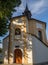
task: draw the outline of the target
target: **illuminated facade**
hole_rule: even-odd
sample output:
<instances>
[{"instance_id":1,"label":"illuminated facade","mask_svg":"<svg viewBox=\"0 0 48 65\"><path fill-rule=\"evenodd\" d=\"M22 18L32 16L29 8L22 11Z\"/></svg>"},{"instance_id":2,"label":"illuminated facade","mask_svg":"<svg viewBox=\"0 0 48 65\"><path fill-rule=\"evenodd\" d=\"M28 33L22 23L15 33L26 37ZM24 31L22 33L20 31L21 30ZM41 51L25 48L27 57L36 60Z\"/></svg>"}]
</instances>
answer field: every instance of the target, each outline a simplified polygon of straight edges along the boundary
<instances>
[{"instance_id":1,"label":"illuminated facade","mask_svg":"<svg viewBox=\"0 0 48 65\"><path fill-rule=\"evenodd\" d=\"M35 19L31 18L31 13L28 9L26 5L26 8L23 14L23 15L17 17L13 17L10 21L10 31L8 32L10 32L9 36L4 39L3 42L4 40L3 47L3 62L6 64L10 63L11 64L15 63L18 64L31 64L29 65L36 64L46 62L47 62L48 58L47 59L48 51L47 46L48 46L46 38L46 23ZM43 54L44 52L44 56Z\"/></svg>"}]
</instances>

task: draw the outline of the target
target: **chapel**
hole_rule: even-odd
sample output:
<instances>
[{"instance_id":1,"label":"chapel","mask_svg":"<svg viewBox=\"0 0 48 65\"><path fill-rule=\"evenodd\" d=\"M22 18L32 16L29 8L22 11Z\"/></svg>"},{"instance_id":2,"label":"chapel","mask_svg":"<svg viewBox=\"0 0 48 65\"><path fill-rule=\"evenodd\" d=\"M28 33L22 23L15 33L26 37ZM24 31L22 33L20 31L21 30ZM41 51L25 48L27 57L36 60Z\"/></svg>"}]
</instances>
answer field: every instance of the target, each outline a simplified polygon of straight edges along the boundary
<instances>
[{"instance_id":1,"label":"chapel","mask_svg":"<svg viewBox=\"0 0 48 65\"><path fill-rule=\"evenodd\" d=\"M36 64L34 65L38 64L47 63L48 61L48 47L46 35L46 23L42 21L32 18L31 17L32 15L27 5L26 6L26 7L23 13L22 14L22 15L14 17L13 16L10 20L9 33L9 35L3 39L3 63L5 64L9 64L7 63L11 64L15 64L13 63L18 64L24 64L25 65L25 64L29 65L27 64L31 65Z\"/></svg>"}]
</instances>

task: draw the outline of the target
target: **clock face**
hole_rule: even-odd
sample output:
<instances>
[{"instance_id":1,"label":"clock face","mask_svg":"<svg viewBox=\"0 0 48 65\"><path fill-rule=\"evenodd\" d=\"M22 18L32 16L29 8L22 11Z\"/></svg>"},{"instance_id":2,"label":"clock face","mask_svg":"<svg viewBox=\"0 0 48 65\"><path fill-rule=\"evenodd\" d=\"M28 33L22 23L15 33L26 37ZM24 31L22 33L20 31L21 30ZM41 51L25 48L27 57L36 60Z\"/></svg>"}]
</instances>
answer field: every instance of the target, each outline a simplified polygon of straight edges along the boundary
<instances>
[{"instance_id":1,"label":"clock face","mask_svg":"<svg viewBox=\"0 0 48 65\"><path fill-rule=\"evenodd\" d=\"M18 28L16 28L15 31L15 35L20 35L21 34L21 30Z\"/></svg>"}]
</instances>

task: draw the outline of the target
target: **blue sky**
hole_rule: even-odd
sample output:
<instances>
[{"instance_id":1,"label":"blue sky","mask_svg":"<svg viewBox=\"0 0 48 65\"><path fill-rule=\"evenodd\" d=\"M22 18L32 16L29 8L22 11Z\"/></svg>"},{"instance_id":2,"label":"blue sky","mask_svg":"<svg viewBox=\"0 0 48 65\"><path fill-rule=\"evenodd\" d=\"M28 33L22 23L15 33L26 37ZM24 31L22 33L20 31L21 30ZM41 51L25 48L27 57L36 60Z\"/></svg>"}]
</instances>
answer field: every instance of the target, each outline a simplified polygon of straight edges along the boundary
<instances>
[{"instance_id":1,"label":"blue sky","mask_svg":"<svg viewBox=\"0 0 48 65\"><path fill-rule=\"evenodd\" d=\"M16 16L21 15L25 8L26 4L26 2L27 2L29 10L30 10L32 14L32 18L33 18L46 22L47 26L46 29L47 37L48 39L48 0L21 0L22 2L22 4L18 7L14 8L18 11L16 12L15 13L14 11L13 16Z\"/></svg>"},{"instance_id":2,"label":"blue sky","mask_svg":"<svg viewBox=\"0 0 48 65\"><path fill-rule=\"evenodd\" d=\"M33 18L46 22L47 26L46 28L47 38L48 40L48 0L21 0L22 2L22 3L19 7L15 7L15 8L17 11L13 13L13 17L16 16L17 16L21 15L24 10L26 6L26 1L28 6L28 7L32 14L32 18ZM8 35L8 34L3 37L0 37L0 41L1 40L6 36Z\"/></svg>"}]
</instances>

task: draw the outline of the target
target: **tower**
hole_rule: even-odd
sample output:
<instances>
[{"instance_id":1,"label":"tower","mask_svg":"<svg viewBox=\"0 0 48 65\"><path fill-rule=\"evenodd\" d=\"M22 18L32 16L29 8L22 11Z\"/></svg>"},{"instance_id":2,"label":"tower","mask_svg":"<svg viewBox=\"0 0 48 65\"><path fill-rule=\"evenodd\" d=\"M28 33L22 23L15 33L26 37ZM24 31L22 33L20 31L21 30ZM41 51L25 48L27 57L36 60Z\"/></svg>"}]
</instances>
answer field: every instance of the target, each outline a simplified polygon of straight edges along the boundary
<instances>
[{"instance_id":1,"label":"tower","mask_svg":"<svg viewBox=\"0 0 48 65\"><path fill-rule=\"evenodd\" d=\"M27 16L28 19L31 19L31 15L32 15L28 8L27 4L26 3L26 7L23 13L23 14Z\"/></svg>"},{"instance_id":2,"label":"tower","mask_svg":"<svg viewBox=\"0 0 48 65\"><path fill-rule=\"evenodd\" d=\"M9 46L9 57L8 55L9 59L10 60L8 60L10 64L14 63L19 64L24 64L25 62L25 64L29 63L28 58L27 52L28 54L27 50L28 52L27 47L27 34L26 33L28 32L28 28L27 24L28 26L28 21L26 17L27 16L19 16L21 17L16 17L12 19L11 18L10 27L10 32L9 39L10 37ZM32 58L29 60L32 61ZM26 57L26 55L27 55L27 56Z\"/></svg>"}]
</instances>

